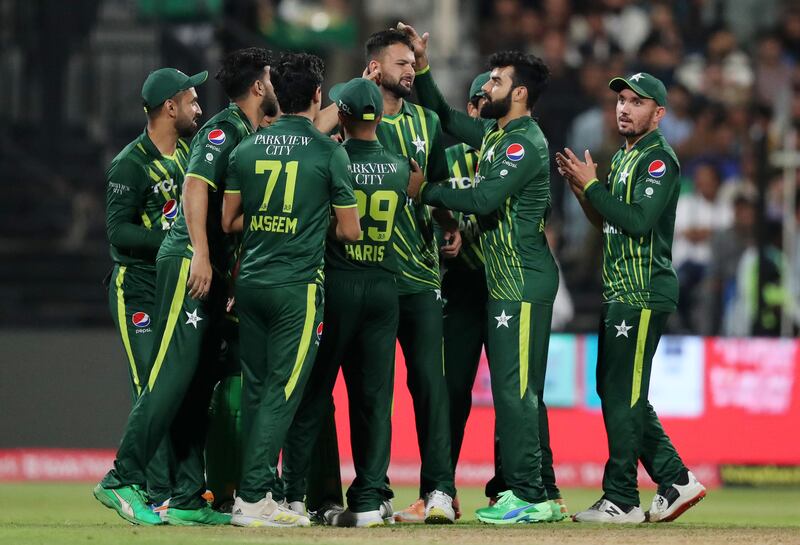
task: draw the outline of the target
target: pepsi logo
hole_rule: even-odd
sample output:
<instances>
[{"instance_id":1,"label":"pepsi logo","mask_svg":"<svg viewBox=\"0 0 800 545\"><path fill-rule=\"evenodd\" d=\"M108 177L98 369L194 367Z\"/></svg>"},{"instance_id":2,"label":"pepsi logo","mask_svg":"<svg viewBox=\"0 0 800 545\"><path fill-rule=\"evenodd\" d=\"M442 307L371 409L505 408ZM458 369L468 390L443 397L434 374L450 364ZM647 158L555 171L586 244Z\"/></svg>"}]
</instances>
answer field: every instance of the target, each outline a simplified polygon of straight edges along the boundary
<instances>
[{"instance_id":1,"label":"pepsi logo","mask_svg":"<svg viewBox=\"0 0 800 545\"><path fill-rule=\"evenodd\" d=\"M208 135L208 139L212 144L219 145L223 144L225 142L226 138L225 132L219 129L215 129L210 131Z\"/></svg>"},{"instance_id":2,"label":"pepsi logo","mask_svg":"<svg viewBox=\"0 0 800 545\"><path fill-rule=\"evenodd\" d=\"M508 146L505 153L507 158L512 161L516 162L520 160L524 157L525 152L524 148L521 144L515 143Z\"/></svg>"},{"instance_id":3,"label":"pepsi logo","mask_svg":"<svg viewBox=\"0 0 800 545\"><path fill-rule=\"evenodd\" d=\"M169 199L164 205L162 209L163 214L166 219L172 220L177 216L178 212L178 202L174 199Z\"/></svg>"},{"instance_id":4,"label":"pepsi logo","mask_svg":"<svg viewBox=\"0 0 800 545\"><path fill-rule=\"evenodd\" d=\"M132 322L134 326L140 328L144 328L149 326L151 322L150 316L144 312L135 312L132 317Z\"/></svg>"},{"instance_id":5,"label":"pepsi logo","mask_svg":"<svg viewBox=\"0 0 800 545\"><path fill-rule=\"evenodd\" d=\"M316 335L318 340L321 340L321 338L323 331L324 327L324 323L320 322L317 327L316 330Z\"/></svg>"},{"instance_id":6,"label":"pepsi logo","mask_svg":"<svg viewBox=\"0 0 800 545\"><path fill-rule=\"evenodd\" d=\"M663 161L659 160L654 160L649 164L648 169L648 173L651 177L656 178L661 178L666 172L666 165Z\"/></svg>"}]
</instances>

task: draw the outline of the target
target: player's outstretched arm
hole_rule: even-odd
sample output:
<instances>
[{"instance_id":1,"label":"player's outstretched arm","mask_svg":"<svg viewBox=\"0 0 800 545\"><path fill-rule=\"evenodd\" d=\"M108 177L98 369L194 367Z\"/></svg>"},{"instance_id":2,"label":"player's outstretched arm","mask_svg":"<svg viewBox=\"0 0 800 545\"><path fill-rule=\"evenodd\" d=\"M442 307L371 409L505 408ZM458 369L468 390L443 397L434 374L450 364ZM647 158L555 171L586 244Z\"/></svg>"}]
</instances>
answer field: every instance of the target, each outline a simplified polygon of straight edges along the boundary
<instances>
[{"instance_id":1,"label":"player's outstretched arm","mask_svg":"<svg viewBox=\"0 0 800 545\"><path fill-rule=\"evenodd\" d=\"M397 28L407 34L411 39L414 50L416 75L414 83L418 98L421 105L434 111L439 117L445 132L460 141L476 149L480 148L486 127L483 121L471 117L464 112L455 109L450 106L439 90L430 72L427 55L428 32L420 36L412 26L399 22Z\"/></svg>"}]
</instances>

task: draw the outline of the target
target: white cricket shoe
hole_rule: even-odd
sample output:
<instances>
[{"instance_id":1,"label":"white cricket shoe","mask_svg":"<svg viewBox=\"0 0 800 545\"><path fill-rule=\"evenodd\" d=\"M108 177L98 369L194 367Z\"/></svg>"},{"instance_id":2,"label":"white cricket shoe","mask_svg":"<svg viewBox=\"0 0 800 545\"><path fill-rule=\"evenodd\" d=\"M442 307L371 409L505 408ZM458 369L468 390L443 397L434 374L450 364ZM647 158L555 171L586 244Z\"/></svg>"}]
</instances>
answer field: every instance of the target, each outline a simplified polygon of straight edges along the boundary
<instances>
[{"instance_id":1,"label":"white cricket shoe","mask_svg":"<svg viewBox=\"0 0 800 545\"><path fill-rule=\"evenodd\" d=\"M612 502L605 498L601 498L587 510L576 513L571 519L576 522L638 524L645 521L645 517L643 512L639 506L635 506L627 513L621 508Z\"/></svg>"},{"instance_id":2,"label":"white cricket shoe","mask_svg":"<svg viewBox=\"0 0 800 545\"><path fill-rule=\"evenodd\" d=\"M338 516L342 514L345 510L343 506L329 502L325 502L321 508L315 513L315 519L317 523L325 525L333 525Z\"/></svg>"},{"instance_id":3,"label":"white cricket shoe","mask_svg":"<svg viewBox=\"0 0 800 545\"><path fill-rule=\"evenodd\" d=\"M425 501L425 517L424 522L427 524L453 524L455 521L455 511L452 504L453 502L452 498L447 494L438 490L434 490L427 495Z\"/></svg>"},{"instance_id":4,"label":"white cricket shoe","mask_svg":"<svg viewBox=\"0 0 800 545\"><path fill-rule=\"evenodd\" d=\"M375 527L384 525L384 519L380 510L375 510L363 512L353 512L348 508L341 512L332 516L331 525L341 527Z\"/></svg>"},{"instance_id":5,"label":"white cricket shoe","mask_svg":"<svg viewBox=\"0 0 800 545\"><path fill-rule=\"evenodd\" d=\"M382 502L380 509L380 513L383 519L385 524L394 524L395 520L393 507L393 503L391 499L387 499Z\"/></svg>"},{"instance_id":6,"label":"white cricket shoe","mask_svg":"<svg viewBox=\"0 0 800 545\"><path fill-rule=\"evenodd\" d=\"M236 497L232 511L231 524L244 527L306 527L311 525L308 517L296 513L272 499L272 495L269 491L265 498L255 503L244 502L240 497Z\"/></svg>"},{"instance_id":7,"label":"white cricket shoe","mask_svg":"<svg viewBox=\"0 0 800 545\"><path fill-rule=\"evenodd\" d=\"M297 514L308 517L308 513L306 509L305 503L301 501L293 501L291 502L285 502L285 507Z\"/></svg>"},{"instance_id":8,"label":"white cricket shoe","mask_svg":"<svg viewBox=\"0 0 800 545\"><path fill-rule=\"evenodd\" d=\"M696 504L704 498L706 494L706 489L695 477L691 471L688 471L688 483L684 485L674 484L661 493L657 493L654 497L650 509L646 514L648 522L670 522L676 519L687 510Z\"/></svg>"}]
</instances>

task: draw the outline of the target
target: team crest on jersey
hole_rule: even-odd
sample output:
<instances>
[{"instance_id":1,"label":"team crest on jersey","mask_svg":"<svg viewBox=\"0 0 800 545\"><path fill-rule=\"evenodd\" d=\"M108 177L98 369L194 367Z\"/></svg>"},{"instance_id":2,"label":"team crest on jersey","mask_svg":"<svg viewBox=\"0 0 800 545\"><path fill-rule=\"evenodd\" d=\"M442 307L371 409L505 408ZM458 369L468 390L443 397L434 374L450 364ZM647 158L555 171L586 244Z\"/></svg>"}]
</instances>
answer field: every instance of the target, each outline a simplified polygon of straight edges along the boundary
<instances>
[{"instance_id":1,"label":"team crest on jersey","mask_svg":"<svg viewBox=\"0 0 800 545\"><path fill-rule=\"evenodd\" d=\"M659 160L654 160L649 164L648 169L648 173L651 177L656 178L661 178L666 172L666 165L663 161Z\"/></svg>"},{"instance_id":2,"label":"team crest on jersey","mask_svg":"<svg viewBox=\"0 0 800 545\"><path fill-rule=\"evenodd\" d=\"M209 142L215 145L220 145L224 143L226 139L225 133L220 129L215 129L209 132L208 137Z\"/></svg>"},{"instance_id":3,"label":"team crest on jersey","mask_svg":"<svg viewBox=\"0 0 800 545\"><path fill-rule=\"evenodd\" d=\"M169 199L164 205L162 209L163 214L166 219L171 220L177 216L178 212L178 202L174 199Z\"/></svg>"},{"instance_id":4,"label":"team crest on jersey","mask_svg":"<svg viewBox=\"0 0 800 545\"><path fill-rule=\"evenodd\" d=\"M317 340L320 341L323 333L324 326L324 322L320 322L316 328L316 332Z\"/></svg>"},{"instance_id":5,"label":"team crest on jersey","mask_svg":"<svg viewBox=\"0 0 800 545\"><path fill-rule=\"evenodd\" d=\"M508 159L515 162L520 161L524 156L525 152L524 148L521 144L515 143L508 146L505 153Z\"/></svg>"},{"instance_id":6,"label":"team crest on jersey","mask_svg":"<svg viewBox=\"0 0 800 545\"><path fill-rule=\"evenodd\" d=\"M132 322L135 327L140 328L145 328L149 326L151 322L150 316L147 313L139 311L141 312L135 312L132 316Z\"/></svg>"}]
</instances>

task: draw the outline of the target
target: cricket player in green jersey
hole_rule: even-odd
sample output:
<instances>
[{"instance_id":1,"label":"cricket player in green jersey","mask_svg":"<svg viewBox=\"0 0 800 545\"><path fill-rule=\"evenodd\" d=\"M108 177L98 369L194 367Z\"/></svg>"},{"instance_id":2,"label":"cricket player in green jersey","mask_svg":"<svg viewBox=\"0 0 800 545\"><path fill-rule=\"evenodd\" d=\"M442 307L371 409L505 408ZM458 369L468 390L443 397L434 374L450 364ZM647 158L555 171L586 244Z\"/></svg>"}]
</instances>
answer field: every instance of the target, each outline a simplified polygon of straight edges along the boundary
<instances>
[{"instance_id":1,"label":"cricket player in green jersey","mask_svg":"<svg viewBox=\"0 0 800 545\"><path fill-rule=\"evenodd\" d=\"M230 517L212 510L202 496L206 489L203 453L211 388L215 382L222 340L220 336L227 292L223 273L229 261L229 251L221 229L221 193L224 188L228 157L237 143L254 129L266 114L275 114L278 105L269 78L269 53L264 49L252 48L233 52L224 59L222 68L216 76L232 103L206 123L193 140L183 190L181 213L160 248L156 263L156 301L154 328L156 339L151 356L152 366L145 386L131 413L112 469L95 489L95 495L102 502L135 523L154 524L152 517L141 510L138 489L144 482L143 471L162 439L169 434L176 462L175 482L166 519L171 525L228 524Z\"/></svg>"},{"instance_id":2,"label":"cricket player in green jersey","mask_svg":"<svg viewBox=\"0 0 800 545\"><path fill-rule=\"evenodd\" d=\"M550 505L549 521L564 520L567 512L555 479L546 405L543 398L552 303L558 280L551 277L553 260L542 234L549 207L549 190L538 164L528 166L529 181L514 180L525 187L519 196L507 196L505 213L498 218L478 216L482 232L481 245L485 260L489 302L487 312L488 330L488 351L496 413L495 475L486 486L486 494L491 497L490 507L503 500L512 505L516 498L504 492L510 491L528 498L541 498L541 486ZM525 132L518 127L523 122L529 123L527 135L542 156L546 147L546 140L521 106L531 106L546 83L547 68L538 59L513 52L493 57L494 66L506 75L513 73L513 82L505 82L502 90L496 89L494 69L484 89L488 101L481 108L481 119L476 119L450 107L443 98L430 74L427 56L427 33L421 36L411 27L402 23L397 26L411 37L418 69L416 87L420 100L439 114L446 131L474 148L481 146L480 164L487 167L486 160L494 165L494 174L504 179L514 174L513 164L526 163L517 146L507 149L516 142L508 139ZM525 457L530 445L522 444L522 452L502 445L502 434L513 434L504 424L497 409L497 390L509 387L495 377L493 358L510 365L508 358L517 356L498 349L503 344L504 320L510 312L505 312L505 300L516 302L519 297L503 278L514 268L523 285L521 310L517 314L521 322L527 320L527 302L540 304L533 309L534 325L528 335L531 345L526 353L521 343L516 365L527 371L525 358L529 359L538 420L538 448L541 452L537 472L541 482L533 482L532 489L516 488L506 475L517 473L529 463ZM505 94L508 83L513 83L514 91L523 86L531 97L514 108L512 92ZM545 513L529 514L526 509L517 513L522 521L543 520ZM479 196L490 188L476 189L484 175L478 170L473 187L466 191ZM502 510L478 513L482 520L493 522L502 514ZM522 221L522 230L517 227L519 215L530 221L539 221L538 228ZM506 452L514 456L511 469L503 468ZM507 252L497 234L502 232L513 251ZM504 191L519 191L507 187L492 196L500 200ZM516 62L513 72L501 62ZM505 112L510 121L493 119ZM497 162L496 153L511 152ZM524 339L523 324L518 324L519 335ZM517 229L516 237L508 228ZM492 228L488 235L483 226ZM510 517L498 522L505 523L514 517ZM495 91L494 97L488 94L491 89Z\"/></svg>"},{"instance_id":3,"label":"cricket player in green jersey","mask_svg":"<svg viewBox=\"0 0 800 545\"><path fill-rule=\"evenodd\" d=\"M359 431L350 435L356 476L347 493L348 508L331 508L322 513L322 522L333 525L362 527L380 525L392 514L387 502L392 495L386 484L391 446L391 422L396 334L399 317L399 307L395 276L397 265L393 246L394 224L403 212L410 172L409 160L384 149L377 139L376 130L383 112L383 98L376 84L363 77L331 88L330 97L338 106L340 123L346 138L344 145L351 162L350 169L363 232L358 242L344 243L328 236L325 258L325 331L309 381L289 434L283 457L283 473L288 501L302 501L306 475L313 453L312 447L320 430L329 416L333 389L341 366L348 391L351 429Z\"/></svg>"},{"instance_id":4,"label":"cricket player in green jersey","mask_svg":"<svg viewBox=\"0 0 800 545\"><path fill-rule=\"evenodd\" d=\"M449 413L443 358L441 287L439 277L439 251L433 231L432 218L442 225L446 244L441 250L446 255L456 255L462 243L457 223L446 209L431 210L426 206L409 202L395 225L396 236L393 243L398 259L397 285L400 302L400 315L397 335L406 361L409 389L413 400L421 463L420 499L408 509L396 514L397 521L418 522L430 518L429 522L440 522L442 512L452 521L455 517L451 501L455 494L454 477L451 459ZM381 145L389 151L416 160L428 180L444 182L448 177L446 160L439 120L435 113L406 100L411 93L414 79L414 54L408 37L401 32L391 29L373 34L366 43L367 66L365 75L379 84L384 101L382 118L376 131ZM432 508L435 516L429 516Z\"/></svg>"},{"instance_id":5,"label":"cricket player in green jersey","mask_svg":"<svg viewBox=\"0 0 800 545\"><path fill-rule=\"evenodd\" d=\"M484 86L487 102L480 113L483 120L497 120L488 125L462 114L459 119L465 127L462 136L467 144L482 149L473 188L455 189L423 183L420 189L409 186L409 194L427 203L478 215L489 296L487 308L489 359L503 482L507 487L492 506L479 509L476 514L480 521L495 524L554 520L554 511L542 481L542 454L540 428L547 419L541 417L539 407L544 385L553 301L558 287L558 272L544 235L545 222L550 210L548 143L530 112L548 80L549 70L539 58L514 51L493 54L489 62L492 70L489 82ZM422 78L430 78L426 57L417 56Z\"/></svg>"},{"instance_id":6,"label":"cricket player in green jersey","mask_svg":"<svg viewBox=\"0 0 800 545\"><path fill-rule=\"evenodd\" d=\"M353 192L346 150L312 126L320 106L323 63L318 57L302 53L284 55L271 71L282 116L265 129L245 139L235 151L229 165L222 224L226 232L243 231L241 264L236 283L236 302L240 319L240 348L243 377L242 406L242 477L232 512L232 523L239 526L309 526L310 520L283 505L283 485L277 478L277 460L302 395L323 333L323 255L332 206L336 216L335 231L337 238L352 242L361 236L357 204Z\"/></svg>"},{"instance_id":7,"label":"cricket player in green jersey","mask_svg":"<svg viewBox=\"0 0 800 545\"><path fill-rule=\"evenodd\" d=\"M685 466L664 430L648 399L652 360L669 314L675 311L678 298L678 281L670 259L677 203L680 191L680 165L674 152L657 128L666 111L667 93L662 82L650 74L638 73L626 78L618 77L611 80L609 87L618 93L616 112L618 128L626 143L612 158L611 170L605 183L597 180L596 165L587 149L583 162L569 149L556 156L559 170L565 177L591 223L603 233L603 307L600 321L597 372L597 383L608 440L609 458L605 467L602 497L590 508L573 516L574 521L616 523L667 522L675 519L705 496L705 489ZM659 487L647 516L641 509L637 483L637 469L639 461Z\"/></svg>"},{"instance_id":8,"label":"cricket player in green jersey","mask_svg":"<svg viewBox=\"0 0 800 545\"><path fill-rule=\"evenodd\" d=\"M142 97L148 123L143 133L129 144L114 158L107 172L106 203L106 226L114 265L109 284L109 305L115 325L120 335L128 362L133 399L139 398L150 371L150 354L154 340L152 325L154 315L156 274L155 257L162 241L177 216L180 197L179 187L185 173L189 148L184 139L189 138L198 130L197 120L202 113L194 87L203 83L207 77L207 71L190 77L173 68L163 68L150 73L142 86ZM172 490L168 440L164 440L146 469L147 502L162 509Z\"/></svg>"}]
</instances>

